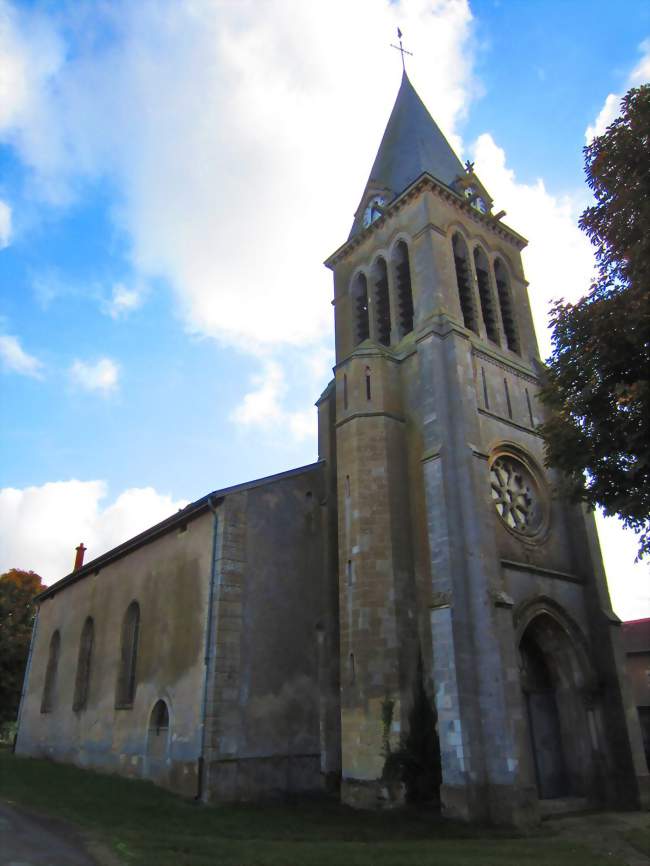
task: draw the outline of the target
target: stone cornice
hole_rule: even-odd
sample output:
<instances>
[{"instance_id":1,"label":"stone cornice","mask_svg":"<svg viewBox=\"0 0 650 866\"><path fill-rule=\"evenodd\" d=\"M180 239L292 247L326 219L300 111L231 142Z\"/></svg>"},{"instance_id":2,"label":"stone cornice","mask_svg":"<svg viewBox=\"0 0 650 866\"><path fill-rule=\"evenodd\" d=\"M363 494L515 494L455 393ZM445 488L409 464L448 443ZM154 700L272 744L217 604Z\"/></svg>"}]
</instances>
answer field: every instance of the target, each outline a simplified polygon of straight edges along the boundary
<instances>
[{"instance_id":1,"label":"stone cornice","mask_svg":"<svg viewBox=\"0 0 650 866\"><path fill-rule=\"evenodd\" d=\"M467 200L456 192L427 173L423 174L392 202L387 205L383 214L364 230L350 238L323 262L331 270L352 251L359 246L382 226L386 224L386 220L423 192L429 191L451 204L465 216L514 246L520 251L527 245L527 240L491 215L481 213L471 206ZM435 225L430 227L436 229Z\"/></svg>"},{"instance_id":2,"label":"stone cornice","mask_svg":"<svg viewBox=\"0 0 650 866\"><path fill-rule=\"evenodd\" d=\"M349 415L336 423L336 428L338 428L353 420L361 418L373 418L377 417L390 419L399 423L405 423L405 417L393 413L380 411L367 411L365 412L353 412Z\"/></svg>"}]
</instances>

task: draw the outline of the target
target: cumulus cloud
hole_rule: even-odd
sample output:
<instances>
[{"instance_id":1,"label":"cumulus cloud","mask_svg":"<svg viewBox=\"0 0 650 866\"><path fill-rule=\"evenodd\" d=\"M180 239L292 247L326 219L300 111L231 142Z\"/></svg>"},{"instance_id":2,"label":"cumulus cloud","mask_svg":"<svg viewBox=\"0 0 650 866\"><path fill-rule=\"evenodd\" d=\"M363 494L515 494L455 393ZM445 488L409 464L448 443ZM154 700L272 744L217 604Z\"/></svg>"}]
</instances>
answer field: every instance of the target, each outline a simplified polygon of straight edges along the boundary
<instances>
[{"instance_id":1,"label":"cumulus cloud","mask_svg":"<svg viewBox=\"0 0 650 866\"><path fill-rule=\"evenodd\" d=\"M25 352L21 346L19 339L13 335L0 335L0 361L4 369L8 371L36 378L43 378L44 365L38 358Z\"/></svg>"},{"instance_id":2,"label":"cumulus cloud","mask_svg":"<svg viewBox=\"0 0 650 866\"><path fill-rule=\"evenodd\" d=\"M549 302L563 297L566 301L575 301L589 290L594 267L594 259L590 242L577 226L578 217L584 205L584 201L554 194L548 191L542 178L532 184L518 182L514 171L508 167L505 153L489 134L482 134L473 146L477 172L499 207L503 206L508 211L504 221L526 237L531 242L523 253L525 273L530 284L529 295L542 356L547 356L550 351L550 336L548 330Z\"/></svg>"},{"instance_id":3,"label":"cumulus cloud","mask_svg":"<svg viewBox=\"0 0 650 866\"><path fill-rule=\"evenodd\" d=\"M118 283L112 287L110 298L102 304L104 312L112 318L117 319L127 315L141 305L142 301L142 292L133 288L129 288L122 283Z\"/></svg>"},{"instance_id":4,"label":"cumulus cloud","mask_svg":"<svg viewBox=\"0 0 650 866\"><path fill-rule=\"evenodd\" d=\"M614 517L606 517L598 512L596 519L601 548L608 578L613 609L622 620L650 617L650 593L649 566L647 562L635 562L638 546L638 536L628 530L624 530L619 520Z\"/></svg>"},{"instance_id":5,"label":"cumulus cloud","mask_svg":"<svg viewBox=\"0 0 650 866\"><path fill-rule=\"evenodd\" d=\"M86 560L92 559L167 517L186 505L186 501L175 501L169 494L161 494L151 487L126 489L113 501L103 506L108 491L105 481L88 481L68 480L20 489L14 488L0 488L0 573L14 567L37 571L48 585L70 572L74 562L74 549L82 540L88 549Z\"/></svg>"},{"instance_id":6,"label":"cumulus cloud","mask_svg":"<svg viewBox=\"0 0 650 866\"><path fill-rule=\"evenodd\" d=\"M70 368L70 376L72 381L87 391L96 392L106 395L116 390L119 383L119 365L109 357L99 358L96 362L85 362L78 359L74 361Z\"/></svg>"},{"instance_id":7,"label":"cumulus cloud","mask_svg":"<svg viewBox=\"0 0 650 866\"><path fill-rule=\"evenodd\" d=\"M288 432L297 442L315 438L317 426L316 414L312 406L308 410L290 411L283 406L288 387L283 367L275 361L267 360L264 364L263 371L252 378L253 390L245 394L242 401L231 413L231 420L243 427L273 431L284 437Z\"/></svg>"},{"instance_id":8,"label":"cumulus cloud","mask_svg":"<svg viewBox=\"0 0 650 866\"><path fill-rule=\"evenodd\" d=\"M4 201L0 199L0 249L1 249L9 245L11 239L12 229L12 212L10 206Z\"/></svg>"},{"instance_id":9,"label":"cumulus cloud","mask_svg":"<svg viewBox=\"0 0 650 866\"><path fill-rule=\"evenodd\" d=\"M616 94L612 93L607 96L603 105L594 122L588 126L585 132L585 140L588 145L593 138L604 133L607 128L616 118L619 114L620 104L623 94ZM642 55L640 60L627 77L626 89L650 82L650 39L646 39L640 44L639 49Z\"/></svg>"},{"instance_id":10,"label":"cumulus cloud","mask_svg":"<svg viewBox=\"0 0 650 866\"><path fill-rule=\"evenodd\" d=\"M189 330L244 347L308 343L329 328L330 279L319 262L341 242L356 206L399 81L399 57L390 62L389 36L400 23L415 54L411 69L422 94L451 138L472 94L471 14L466 0L358 0L353 4L340 0L318 5L272 0L263 4L198 1L191 4L139 3L81 4L86 38L65 54L64 26L0 0L4 24L5 90L10 98L0 119L0 130L33 172L34 190L50 201L67 201L82 180L109 176L120 199L114 216L130 238L134 269L144 279L161 276L173 287ZM372 63L372 87L368 83L369 59L383 54L387 62Z\"/></svg>"}]
</instances>

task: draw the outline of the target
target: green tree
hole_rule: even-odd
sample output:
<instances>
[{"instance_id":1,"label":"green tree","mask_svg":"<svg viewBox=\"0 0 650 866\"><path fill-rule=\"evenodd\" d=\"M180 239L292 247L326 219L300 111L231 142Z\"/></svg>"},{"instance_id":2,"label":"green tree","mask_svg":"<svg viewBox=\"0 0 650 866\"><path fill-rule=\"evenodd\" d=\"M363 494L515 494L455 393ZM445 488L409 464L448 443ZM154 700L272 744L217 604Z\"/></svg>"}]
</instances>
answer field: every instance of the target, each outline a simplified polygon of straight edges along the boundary
<instances>
[{"instance_id":1,"label":"green tree","mask_svg":"<svg viewBox=\"0 0 650 866\"><path fill-rule=\"evenodd\" d=\"M41 577L32 571L12 569L0 576L0 726L16 720L35 614L34 596L44 588Z\"/></svg>"},{"instance_id":2,"label":"green tree","mask_svg":"<svg viewBox=\"0 0 650 866\"><path fill-rule=\"evenodd\" d=\"M546 438L546 462L564 472L571 496L618 517L639 535L639 558L650 550L650 84L630 90L622 100L620 116L585 148L585 171L596 202L582 213L580 225L596 248L597 276L588 294L575 304L557 302L552 309L553 349L541 395L551 414L541 429Z\"/></svg>"}]
</instances>

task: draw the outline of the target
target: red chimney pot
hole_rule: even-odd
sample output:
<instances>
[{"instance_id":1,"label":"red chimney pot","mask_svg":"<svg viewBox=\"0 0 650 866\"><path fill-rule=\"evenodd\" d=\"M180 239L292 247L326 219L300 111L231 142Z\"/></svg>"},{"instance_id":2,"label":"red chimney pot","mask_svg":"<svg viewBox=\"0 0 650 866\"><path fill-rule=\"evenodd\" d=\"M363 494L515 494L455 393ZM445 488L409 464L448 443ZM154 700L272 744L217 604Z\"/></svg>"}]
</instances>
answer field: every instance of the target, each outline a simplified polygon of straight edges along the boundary
<instances>
[{"instance_id":1,"label":"red chimney pot","mask_svg":"<svg viewBox=\"0 0 650 866\"><path fill-rule=\"evenodd\" d=\"M76 553L74 569L75 571L79 569L83 566L84 556L86 549L82 541L76 549L75 547Z\"/></svg>"}]
</instances>

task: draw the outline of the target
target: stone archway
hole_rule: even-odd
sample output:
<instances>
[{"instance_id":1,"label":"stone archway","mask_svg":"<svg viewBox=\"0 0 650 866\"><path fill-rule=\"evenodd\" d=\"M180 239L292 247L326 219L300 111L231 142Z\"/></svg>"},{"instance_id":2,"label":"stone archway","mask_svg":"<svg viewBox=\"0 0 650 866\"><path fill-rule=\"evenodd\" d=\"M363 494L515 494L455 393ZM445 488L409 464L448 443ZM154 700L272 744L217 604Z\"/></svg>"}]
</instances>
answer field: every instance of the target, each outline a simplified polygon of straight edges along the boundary
<instances>
[{"instance_id":1,"label":"stone archway","mask_svg":"<svg viewBox=\"0 0 650 866\"><path fill-rule=\"evenodd\" d=\"M150 778L157 779L165 772L167 759L170 728L169 711L167 703L161 699L155 703L150 716L147 738L147 774Z\"/></svg>"},{"instance_id":2,"label":"stone archway","mask_svg":"<svg viewBox=\"0 0 650 866\"><path fill-rule=\"evenodd\" d=\"M531 612L520 633L519 648L521 661L522 683L526 707L530 743L540 799L588 796L594 781L594 726L589 721L590 704L588 697L592 692L592 679L584 650L571 634L571 623L563 621L554 611L542 608Z\"/></svg>"}]
</instances>

